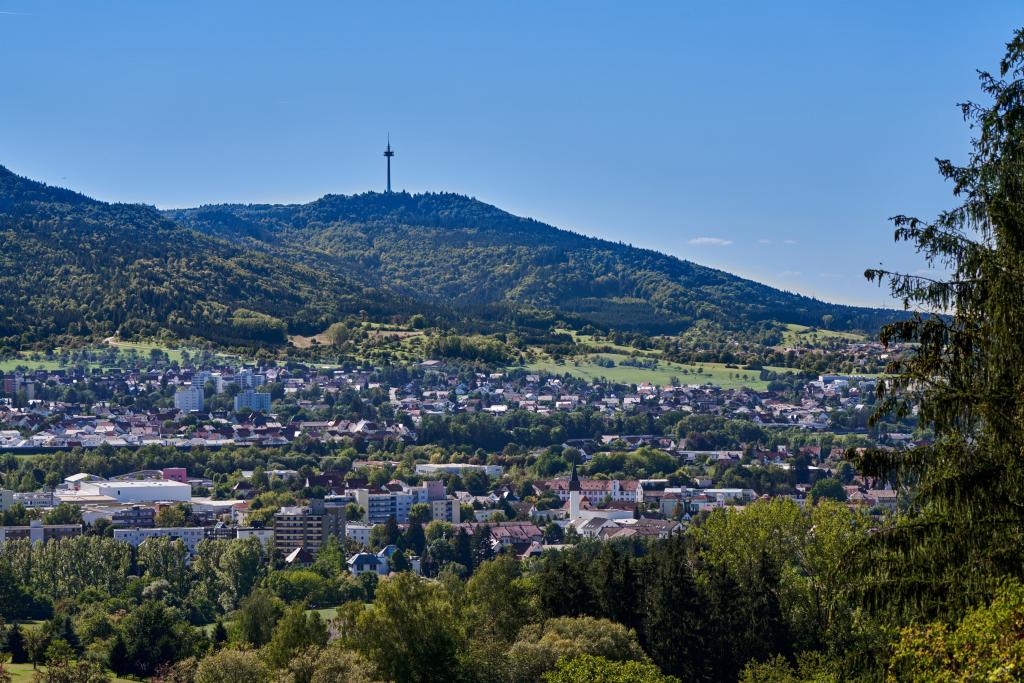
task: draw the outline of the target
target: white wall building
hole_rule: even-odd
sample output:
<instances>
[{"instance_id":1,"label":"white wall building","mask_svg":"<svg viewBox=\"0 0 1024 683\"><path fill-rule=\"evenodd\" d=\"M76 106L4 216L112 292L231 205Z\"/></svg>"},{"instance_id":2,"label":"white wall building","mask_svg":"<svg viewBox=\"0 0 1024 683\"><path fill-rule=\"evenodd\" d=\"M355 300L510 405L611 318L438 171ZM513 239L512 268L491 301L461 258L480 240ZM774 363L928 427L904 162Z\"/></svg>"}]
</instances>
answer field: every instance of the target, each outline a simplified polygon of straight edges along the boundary
<instances>
[{"instance_id":1,"label":"white wall building","mask_svg":"<svg viewBox=\"0 0 1024 683\"><path fill-rule=\"evenodd\" d=\"M408 522L408 516L412 506L419 503L429 503L446 500L444 484L441 480L426 480L419 486L406 486L400 491L357 489L353 491L356 504L363 508L364 512L363 522L374 524L381 524L386 522L389 516L394 516L397 523L404 524ZM442 520L451 515L451 511L439 506L438 513Z\"/></svg>"},{"instance_id":2,"label":"white wall building","mask_svg":"<svg viewBox=\"0 0 1024 683\"><path fill-rule=\"evenodd\" d=\"M254 389L266 383L266 375L254 373L251 369L246 368L239 370L235 377L235 380L241 389Z\"/></svg>"},{"instance_id":3,"label":"white wall building","mask_svg":"<svg viewBox=\"0 0 1024 683\"><path fill-rule=\"evenodd\" d=\"M425 463L415 465L415 472L420 475L443 474L454 474L461 475L466 472L474 470L482 471L489 477L502 476L504 469L501 465L478 465L459 463Z\"/></svg>"},{"instance_id":4,"label":"white wall building","mask_svg":"<svg viewBox=\"0 0 1024 683\"><path fill-rule=\"evenodd\" d=\"M114 539L127 542L136 548L149 538L163 537L182 540L190 555L194 554L196 547L205 537L205 531L203 527L157 527L153 528L140 528L114 529Z\"/></svg>"},{"instance_id":5,"label":"white wall building","mask_svg":"<svg viewBox=\"0 0 1024 683\"><path fill-rule=\"evenodd\" d=\"M193 374L192 385L205 388L207 382L213 382L215 386L215 392L219 394L224 392L224 381L220 372L216 373L204 370L200 370Z\"/></svg>"},{"instance_id":6,"label":"white wall building","mask_svg":"<svg viewBox=\"0 0 1024 683\"><path fill-rule=\"evenodd\" d=\"M236 529L236 538L241 539L252 537L258 538L265 549L273 545L274 535L273 529L246 527Z\"/></svg>"},{"instance_id":7,"label":"white wall building","mask_svg":"<svg viewBox=\"0 0 1024 683\"><path fill-rule=\"evenodd\" d=\"M174 405L177 410L184 412L199 412L203 410L204 406L204 391L201 384L194 384L179 389L175 392L174 399Z\"/></svg>"},{"instance_id":8,"label":"white wall building","mask_svg":"<svg viewBox=\"0 0 1024 683\"><path fill-rule=\"evenodd\" d=\"M370 534L373 526L369 524L350 522L345 525L345 531L346 537L365 547L369 547Z\"/></svg>"},{"instance_id":9,"label":"white wall building","mask_svg":"<svg viewBox=\"0 0 1024 683\"><path fill-rule=\"evenodd\" d=\"M22 504L26 508L46 508L53 507L58 503L52 491L36 491L34 492L19 492L14 494L14 502Z\"/></svg>"},{"instance_id":10,"label":"white wall building","mask_svg":"<svg viewBox=\"0 0 1024 683\"><path fill-rule=\"evenodd\" d=\"M189 484L172 481L160 480L144 480L142 481L110 481L84 482L80 484L79 493L84 496L107 496L120 503L184 502L191 501L191 488Z\"/></svg>"},{"instance_id":11,"label":"white wall building","mask_svg":"<svg viewBox=\"0 0 1024 683\"><path fill-rule=\"evenodd\" d=\"M269 393L255 392L251 389L246 389L234 397L234 412L255 411L266 413L270 413L271 407L271 396Z\"/></svg>"}]
</instances>

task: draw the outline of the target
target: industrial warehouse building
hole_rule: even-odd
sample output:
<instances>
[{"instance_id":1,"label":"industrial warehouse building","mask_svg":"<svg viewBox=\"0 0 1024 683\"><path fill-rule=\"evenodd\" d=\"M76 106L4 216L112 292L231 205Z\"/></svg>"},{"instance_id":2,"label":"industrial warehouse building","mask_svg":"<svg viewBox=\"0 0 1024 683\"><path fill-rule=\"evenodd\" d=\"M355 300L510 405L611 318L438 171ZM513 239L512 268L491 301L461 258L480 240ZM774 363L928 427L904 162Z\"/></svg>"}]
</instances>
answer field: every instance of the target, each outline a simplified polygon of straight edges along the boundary
<instances>
[{"instance_id":1,"label":"industrial warehouse building","mask_svg":"<svg viewBox=\"0 0 1024 683\"><path fill-rule=\"evenodd\" d=\"M175 481L157 480L141 480L137 481L91 481L79 483L78 496L101 496L110 498L119 503L187 502L191 499L191 488L189 484Z\"/></svg>"}]
</instances>

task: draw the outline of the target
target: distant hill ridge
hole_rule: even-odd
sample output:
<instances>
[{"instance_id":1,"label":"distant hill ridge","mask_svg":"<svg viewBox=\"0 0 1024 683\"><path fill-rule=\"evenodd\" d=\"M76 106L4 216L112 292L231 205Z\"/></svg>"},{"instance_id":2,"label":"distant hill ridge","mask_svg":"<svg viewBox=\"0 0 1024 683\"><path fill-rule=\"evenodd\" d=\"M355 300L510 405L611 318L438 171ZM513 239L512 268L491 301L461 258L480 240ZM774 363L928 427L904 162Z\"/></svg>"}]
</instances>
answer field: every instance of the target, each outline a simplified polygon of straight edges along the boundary
<instances>
[{"instance_id":1,"label":"distant hill ridge","mask_svg":"<svg viewBox=\"0 0 1024 683\"><path fill-rule=\"evenodd\" d=\"M580 235L507 212L471 198L450 193L331 195L300 205L215 205L161 212L146 205L112 204L26 179L0 166L0 345L17 346L63 335L99 337L117 333L153 335L165 329L183 337L197 336L228 344L282 343L288 334L313 334L352 313L380 319L420 312L461 329L498 329L511 324L542 329L559 322L659 333L677 333L703 319L738 328L766 320L817 325L829 313L836 329L873 329L895 314L891 311L833 305L783 291L667 255Z\"/></svg>"},{"instance_id":2,"label":"distant hill ridge","mask_svg":"<svg viewBox=\"0 0 1024 683\"><path fill-rule=\"evenodd\" d=\"M522 218L466 196L447 193L367 193L356 195L330 195L303 205L214 205L165 212L171 219L207 234L250 241L275 250L296 250L307 244L333 256L339 267L377 285L390 287L416 300L460 307L498 305L525 306L554 311L606 327L675 333L704 318L728 326L767 320L817 325L825 314L832 315L835 329L874 329L894 315L893 311L836 305L777 289L658 252L581 235L528 218Z\"/></svg>"},{"instance_id":3,"label":"distant hill ridge","mask_svg":"<svg viewBox=\"0 0 1024 683\"><path fill-rule=\"evenodd\" d=\"M77 193L27 180L0 166L0 345L16 346L62 335L101 337L119 332L153 334L166 329L181 337L199 336L225 343L283 343L287 331L317 332L337 319L363 310L380 315L412 310L409 304L386 292L374 290L323 267L292 262L254 248L209 236L176 224L149 206L104 203Z\"/></svg>"}]
</instances>

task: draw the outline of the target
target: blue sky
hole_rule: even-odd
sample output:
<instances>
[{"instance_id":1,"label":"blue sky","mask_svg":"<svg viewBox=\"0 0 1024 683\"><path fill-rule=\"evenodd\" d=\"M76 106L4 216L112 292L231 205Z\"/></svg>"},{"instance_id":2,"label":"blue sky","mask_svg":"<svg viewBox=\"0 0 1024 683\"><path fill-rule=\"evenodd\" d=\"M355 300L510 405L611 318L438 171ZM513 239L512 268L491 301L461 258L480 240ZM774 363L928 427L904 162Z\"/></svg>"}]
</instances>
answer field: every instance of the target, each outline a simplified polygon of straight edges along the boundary
<instances>
[{"instance_id":1,"label":"blue sky","mask_svg":"<svg viewBox=\"0 0 1024 683\"><path fill-rule=\"evenodd\" d=\"M215 202L293 202L383 187L385 136L393 136L395 189L459 192L579 232L648 247L825 299L869 305L887 304L886 294L862 280L863 269L878 264L914 271L923 265L908 246L893 245L888 217L899 212L930 215L952 203L949 189L935 172L934 157L965 158L970 136L954 104L977 95L976 68L994 68L1013 29L1024 24L1024 5L1018 2L540 2L187 2L0 0L0 163L23 175L79 190L102 199L180 207Z\"/></svg>"}]
</instances>

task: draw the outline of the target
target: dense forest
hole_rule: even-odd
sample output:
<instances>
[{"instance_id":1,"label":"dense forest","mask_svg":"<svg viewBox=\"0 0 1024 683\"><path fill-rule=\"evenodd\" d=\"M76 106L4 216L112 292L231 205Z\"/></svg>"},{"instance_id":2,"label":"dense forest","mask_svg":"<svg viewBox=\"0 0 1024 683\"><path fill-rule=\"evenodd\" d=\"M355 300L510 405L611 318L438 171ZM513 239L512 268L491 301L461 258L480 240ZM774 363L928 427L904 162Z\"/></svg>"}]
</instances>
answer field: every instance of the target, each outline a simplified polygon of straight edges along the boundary
<instances>
[{"instance_id":1,"label":"dense forest","mask_svg":"<svg viewBox=\"0 0 1024 683\"><path fill-rule=\"evenodd\" d=\"M727 329L747 331L768 320L816 325L827 315L834 329L875 329L892 318L891 311L838 306L778 290L656 252L590 238L515 216L470 198L452 194L409 195L404 193L328 196L304 206L217 206L161 213L145 205L110 204L23 178L0 166L0 317L0 346L16 347L57 337L154 336L202 337L225 345L284 344L288 334L315 335L346 316L357 315L382 320L422 313L432 322L464 332L510 329L543 333L557 322L647 333L678 333L705 319Z\"/></svg>"},{"instance_id":2,"label":"dense forest","mask_svg":"<svg viewBox=\"0 0 1024 683\"><path fill-rule=\"evenodd\" d=\"M60 335L103 337L118 333L124 336L153 335L164 329L180 337L199 336L225 343L284 343L286 333L317 333L341 317L363 311L376 316L409 310L400 299L378 289L370 289L339 273L317 267L312 256L300 263L207 236L172 223L149 206L102 203L79 194L27 180L0 166L0 320L0 345L15 346Z\"/></svg>"},{"instance_id":3,"label":"dense forest","mask_svg":"<svg viewBox=\"0 0 1024 683\"><path fill-rule=\"evenodd\" d=\"M368 193L351 196L329 195L306 205L220 205L165 212L169 218L202 232L298 259L310 247L329 254L339 272L353 274L376 286L387 286L425 303L447 305L482 316L488 306L551 310L565 317L607 328L674 334L691 327L697 320L709 320L738 329L763 320L817 325L824 315L832 315L834 328L874 330L892 318L893 312L834 305L783 291L657 252L592 238L519 217L469 197L447 193Z\"/></svg>"}]
</instances>

